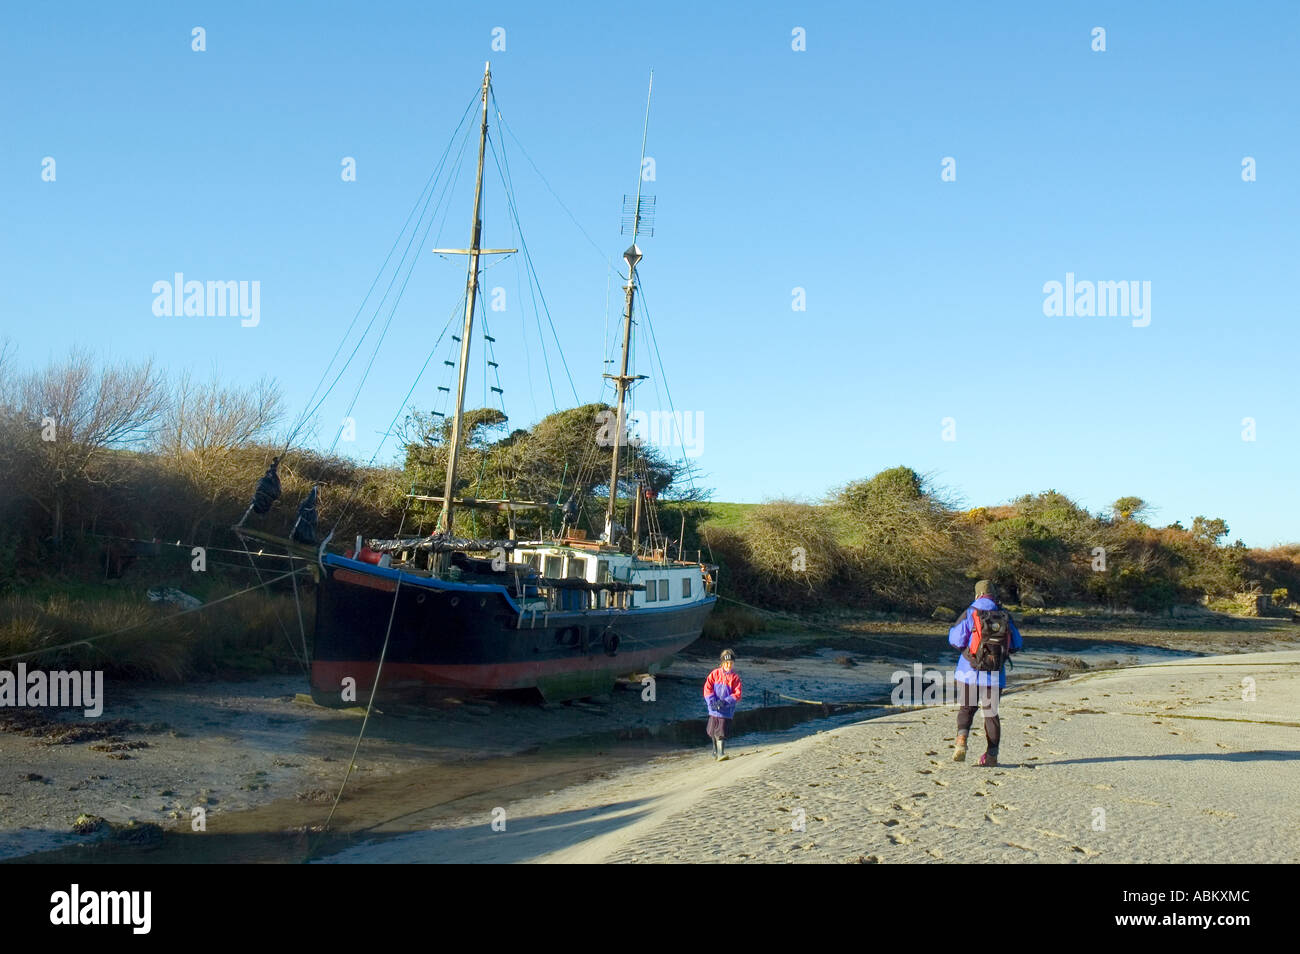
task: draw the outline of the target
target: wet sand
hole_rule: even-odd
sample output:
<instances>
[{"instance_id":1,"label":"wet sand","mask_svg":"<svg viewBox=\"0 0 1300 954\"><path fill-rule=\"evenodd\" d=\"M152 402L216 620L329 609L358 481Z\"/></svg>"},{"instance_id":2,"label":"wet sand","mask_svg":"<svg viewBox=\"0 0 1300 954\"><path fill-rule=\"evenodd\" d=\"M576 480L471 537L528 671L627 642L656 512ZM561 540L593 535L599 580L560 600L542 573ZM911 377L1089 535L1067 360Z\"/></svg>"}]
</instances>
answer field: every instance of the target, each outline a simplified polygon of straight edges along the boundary
<instances>
[{"instance_id":1,"label":"wet sand","mask_svg":"<svg viewBox=\"0 0 1300 954\"><path fill-rule=\"evenodd\" d=\"M625 684L608 699L570 705L541 705L530 697L466 697L429 708L384 703L372 717L352 775L328 834L320 832L344 775L360 723L359 715L306 705L294 697L304 689L302 677L269 677L246 682L163 687L109 685L104 716L98 721L46 712L0 711L0 859L79 861L301 861L422 832L504 808L508 819L519 817L519 806L639 772L650 773L640 786L672 783L679 759L693 765L705 743L698 686L714 664L712 653L683 656L656 682L653 702L638 683ZM795 739L842 720L859 720L872 711L843 704L886 700L892 673L919 662L950 667L939 626L847 643L808 652L808 635L769 633L740 647L746 695L738 722L737 766L750 760L755 738ZM1045 683L1081 670L1178 658L1206 637L1090 633L1035 639L1011 676L1019 684ZM119 846L102 835L74 835L72 825L83 812L121 824L132 820L160 825L167 833L155 851ZM1214 645L1294 646L1290 629L1274 627L1255 632L1215 634ZM98 737L59 744L62 729L96 728ZM192 832L192 812L197 806L206 812L206 832Z\"/></svg>"},{"instance_id":2,"label":"wet sand","mask_svg":"<svg viewBox=\"0 0 1300 954\"><path fill-rule=\"evenodd\" d=\"M1186 660L1085 674L1003 697L1002 760L995 769L973 763L982 747L979 732L972 736L970 762L953 763L954 711L946 706L907 710L819 732L809 737L739 742L730 761L717 762L702 752L677 755L557 794L507 804L504 830L494 829L486 812L426 832L350 849L330 859L341 863L434 861L584 863L665 862L941 862L1294 863L1300 860L1300 803L1293 798L1300 755L1300 652L1290 651ZM1254 699L1243 699L1243 679L1254 689Z\"/></svg>"}]
</instances>

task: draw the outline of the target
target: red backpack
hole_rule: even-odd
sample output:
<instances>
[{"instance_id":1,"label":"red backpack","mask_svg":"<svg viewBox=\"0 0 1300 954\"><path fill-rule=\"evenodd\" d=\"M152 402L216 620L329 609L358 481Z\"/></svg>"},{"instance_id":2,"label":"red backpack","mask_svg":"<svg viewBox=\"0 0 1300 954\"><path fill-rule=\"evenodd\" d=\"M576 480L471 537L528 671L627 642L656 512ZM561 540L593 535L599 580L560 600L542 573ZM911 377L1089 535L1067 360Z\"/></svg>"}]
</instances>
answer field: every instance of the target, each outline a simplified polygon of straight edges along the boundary
<instances>
[{"instance_id":1,"label":"red backpack","mask_svg":"<svg viewBox=\"0 0 1300 954\"><path fill-rule=\"evenodd\" d=\"M1002 609L986 610L971 608L972 633L968 648L963 654L977 671L1000 671L1011 653L1011 619L1009 614Z\"/></svg>"}]
</instances>

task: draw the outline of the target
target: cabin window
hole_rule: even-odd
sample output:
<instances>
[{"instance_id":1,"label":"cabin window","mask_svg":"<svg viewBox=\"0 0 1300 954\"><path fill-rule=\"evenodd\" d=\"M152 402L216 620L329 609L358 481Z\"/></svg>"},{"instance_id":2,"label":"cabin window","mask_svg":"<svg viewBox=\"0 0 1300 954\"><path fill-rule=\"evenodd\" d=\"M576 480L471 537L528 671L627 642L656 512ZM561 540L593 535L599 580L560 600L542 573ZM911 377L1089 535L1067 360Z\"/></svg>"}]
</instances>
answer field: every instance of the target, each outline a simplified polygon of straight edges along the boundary
<instances>
[{"instance_id":1,"label":"cabin window","mask_svg":"<svg viewBox=\"0 0 1300 954\"><path fill-rule=\"evenodd\" d=\"M689 598L691 595L691 579L688 575L682 578L682 592L681 594L683 598Z\"/></svg>"},{"instance_id":2,"label":"cabin window","mask_svg":"<svg viewBox=\"0 0 1300 954\"><path fill-rule=\"evenodd\" d=\"M586 572L587 560L583 558L570 557L569 561L567 577L572 578L586 579Z\"/></svg>"},{"instance_id":3,"label":"cabin window","mask_svg":"<svg viewBox=\"0 0 1300 954\"><path fill-rule=\"evenodd\" d=\"M545 556L544 571L543 575L547 578L551 579L562 578L563 574L563 558L559 556L549 556Z\"/></svg>"},{"instance_id":4,"label":"cabin window","mask_svg":"<svg viewBox=\"0 0 1300 954\"><path fill-rule=\"evenodd\" d=\"M597 582L612 582L612 575L610 569L610 562L607 560L598 560L597 567Z\"/></svg>"},{"instance_id":5,"label":"cabin window","mask_svg":"<svg viewBox=\"0 0 1300 954\"><path fill-rule=\"evenodd\" d=\"M655 580L648 580L646 583L646 602L652 602L657 601L657 585Z\"/></svg>"},{"instance_id":6,"label":"cabin window","mask_svg":"<svg viewBox=\"0 0 1300 954\"><path fill-rule=\"evenodd\" d=\"M665 601L669 600L669 583L666 578L658 580L658 597L660 601Z\"/></svg>"}]
</instances>

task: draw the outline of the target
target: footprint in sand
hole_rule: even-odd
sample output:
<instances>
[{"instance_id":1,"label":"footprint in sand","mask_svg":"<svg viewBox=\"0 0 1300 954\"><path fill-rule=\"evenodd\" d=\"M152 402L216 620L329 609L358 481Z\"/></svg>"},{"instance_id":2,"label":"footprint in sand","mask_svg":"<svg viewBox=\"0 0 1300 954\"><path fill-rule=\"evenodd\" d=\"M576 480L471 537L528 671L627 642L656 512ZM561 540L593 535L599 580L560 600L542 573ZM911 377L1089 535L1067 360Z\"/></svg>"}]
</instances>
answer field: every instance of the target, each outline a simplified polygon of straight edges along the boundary
<instances>
[{"instance_id":1,"label":"footprint in sand","mask_svg":"<svg viewBox=\"0 0 1300 954\"><path fill-rule=\"evenodd\" d=\"M1002 820L990 813L986 813L984 817L986 821L999 825L1003 824Z\"/></svg>"},{"instance_id":2,"label":"footprint in sand","mask_svg":"<svg viewBox=\"0 0 1300 954\"><path fill-rule=\"evenodd\" d=\"M897 845L905 845L911 843L911 839L901 833L890 833L888 837L891 843Z\"/></svg>"},{"instance_id":3,"label":"footprint in sand","mask_svg":"<svg viewBox=\"0 0 1300 954\"><path fill-rule=\"evenodd\" d=\"M939 848L932 848L927 851L927 855L928 854L938 860L942 860L944 856Z\"/></svg>"},{"instance_id":4,"label":"footprint in sand","mask_svg":"<svg viewBox=\"0 0 1300 954\"><path fill-rule=\"evenodd\" d=\"M1072 852L1084 854L1088 858L1099 856L1101 852L1082 846L1075 845L1070 848Z\"/></svg>"},{"instance_id":5,"label":"footprint in sand","mask_svg":"<svg viewBox=\"0 0 1300 954\"><path fill-rule=\"evenodd\" d=\"M920 774L933 774L931 769L921 769L916 771Z\"/></svg>"},{"instance_id":6,"label":"footprint in sand","mask_svg":"<svg viewBox=\"0 0 1300 954\"><path fill-rule=\"evenodd\" d=\"M882 824L887 827L894 827L902 823L897 819L890 819L883 822Z\"/></svg>"},{"instance_id":7,"label":"footprint in sand","mask_svg":"<svg viewBox=\"0 0 1300 954\"><path fill-rule=\"evenodd\" d=\"M938 754L939 753L935 750L930 750L925 753L925 755L929 756L933 756Z\"/></svg>"},{"instance_id":8,"label":"footprint in sand","mask_svg":"<svg viewBox=\"0 0 1300 954\"><path fill-rule=\"evenodd\" d=\"M938 779L934 779L934 784L945 787L949 786L950 782Z\"/></svg>"}]
</instances>

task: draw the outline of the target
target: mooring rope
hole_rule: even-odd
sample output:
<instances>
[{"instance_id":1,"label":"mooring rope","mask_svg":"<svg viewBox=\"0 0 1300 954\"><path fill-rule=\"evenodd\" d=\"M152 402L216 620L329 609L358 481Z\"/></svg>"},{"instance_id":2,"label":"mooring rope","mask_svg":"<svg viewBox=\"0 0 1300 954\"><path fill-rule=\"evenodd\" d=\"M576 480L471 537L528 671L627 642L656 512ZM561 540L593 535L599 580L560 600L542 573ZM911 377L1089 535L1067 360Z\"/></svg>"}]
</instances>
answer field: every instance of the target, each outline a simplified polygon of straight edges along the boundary
<instances>
[{"instance_id":1,"label":"mooring rope","mask_svg":"<svg viewBox=\"0 0 1300 954\"><path fill-rule=\"evenodd\" d=\"M0 657L0 663L35 655L39 655L90 643L120 635L139 628L158 625L197 611L211 607L245 594L262 588L301 572L303 570L291 570L272 579L194 607L183 609L169 616L154 620L147 620L124 627L118 630L57 645Z\"/></svg>"},{"instance_id":2,"label":"mooring rope","mask_svg":"<svg viewBox=\"0 0 1300 954\"><path fill-rule=\"evenodd\" d=\"M364 735L373 706L385 659L395 615L401 583L401 576L399 572L395 583L393 603L378 664L372 684L371 691L365 714L354 748L349 760L348 767L322 831L327 831L343 794L346 785L355 766L355 759Z\"/></svg>"}]
</instances>

